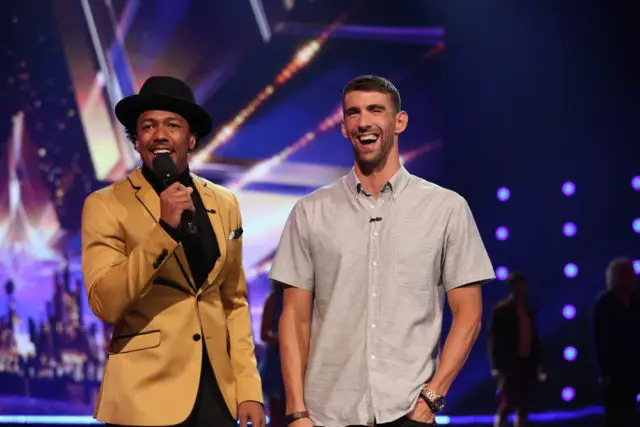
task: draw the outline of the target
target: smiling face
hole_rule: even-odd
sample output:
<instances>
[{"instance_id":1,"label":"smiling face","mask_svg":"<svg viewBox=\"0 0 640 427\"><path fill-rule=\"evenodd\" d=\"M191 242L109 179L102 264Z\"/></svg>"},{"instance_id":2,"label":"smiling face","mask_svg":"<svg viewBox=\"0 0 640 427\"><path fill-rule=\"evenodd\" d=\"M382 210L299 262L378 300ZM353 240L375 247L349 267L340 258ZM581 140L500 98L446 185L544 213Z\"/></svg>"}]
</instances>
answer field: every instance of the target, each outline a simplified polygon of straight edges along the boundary
<instances>
[{"instance_id":1,"label":"smiling face","mask_svg":"<svg viewBox=\"0 0 640 427\"><path fill-rule=\"evenodd\" d=\"M346 93L343 100L343 112L342 133L344 137L350 140L354 151L355 162L363 172L379 170L385 166L390 156L399 157L397 143L397 135L406 128L408 118L405 112L396 112L388 94L376 91L362 91L357 90Z\"/></svg>"},{"instance_id":2,"label":"smiling face","mask_svg":"<svg viewBox=\"0 0 640 427\"><path fill-rule=\"evenodd\" d=\"M184 117L172 112L155 110L143 112L138 118L136 132L136 149L140 155L143 162L148 168L152 169L153 160L158 154L169 153L179 172L182 173L188 166L187 159L188 153L196 146L196 137L191 133L189 124Z\"/></svg>"}]
</instances>

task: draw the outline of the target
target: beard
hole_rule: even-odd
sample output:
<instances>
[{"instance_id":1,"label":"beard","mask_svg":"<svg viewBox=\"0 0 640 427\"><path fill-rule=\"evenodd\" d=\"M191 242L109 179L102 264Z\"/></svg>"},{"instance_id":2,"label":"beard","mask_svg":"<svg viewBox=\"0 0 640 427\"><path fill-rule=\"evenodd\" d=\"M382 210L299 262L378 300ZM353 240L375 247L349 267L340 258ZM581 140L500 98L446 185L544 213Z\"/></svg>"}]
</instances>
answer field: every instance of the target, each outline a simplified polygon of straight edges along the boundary
<instances>
[{"instance_id":1,"label":"beard","mask_svg":"<svg viewBox=\"0 0 640 427\"><path fill-rule=\"evenodd\" d=\"M375 171L382 169L386 164L393 146L393 136L389 136L382 134L379 138L379 143L380 145L374 153L361 150L360 142L352 143L356 162L362 172L367 175Z\"/></svg>"}]
</instances>

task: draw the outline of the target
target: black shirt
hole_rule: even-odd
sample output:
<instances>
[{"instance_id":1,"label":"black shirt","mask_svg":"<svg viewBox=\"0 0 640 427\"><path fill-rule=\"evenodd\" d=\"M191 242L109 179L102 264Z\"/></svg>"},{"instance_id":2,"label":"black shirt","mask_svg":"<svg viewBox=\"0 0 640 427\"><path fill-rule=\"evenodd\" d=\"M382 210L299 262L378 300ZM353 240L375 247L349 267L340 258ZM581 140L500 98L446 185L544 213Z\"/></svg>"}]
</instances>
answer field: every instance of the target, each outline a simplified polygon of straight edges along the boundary
<instances>
[{"instance_id":1,"label":"black shirt","mask_svg":"<svg viewBox=\"0 0 640 427\"><path fill-rule=\"evenodd\" d=\"M213 268L217 260L220 256L220 251L217 243L216 236L203 203L201 197L193 183L188 167L180 176L178 181L185 186L193 188L192 198L195 208L193 222L197 229L197 233L193 235L186 234L179 229L175 229L170 226L160 219L160 223L167 232L177 241L182 243L189 266L190 270L195 282L194 284L197 290L205 281L208 274ZM164 190L164 185L154 174L152 170L143 165L142 172L144 177L152 186L158 195Z\"/></svg>"}]
</instances>

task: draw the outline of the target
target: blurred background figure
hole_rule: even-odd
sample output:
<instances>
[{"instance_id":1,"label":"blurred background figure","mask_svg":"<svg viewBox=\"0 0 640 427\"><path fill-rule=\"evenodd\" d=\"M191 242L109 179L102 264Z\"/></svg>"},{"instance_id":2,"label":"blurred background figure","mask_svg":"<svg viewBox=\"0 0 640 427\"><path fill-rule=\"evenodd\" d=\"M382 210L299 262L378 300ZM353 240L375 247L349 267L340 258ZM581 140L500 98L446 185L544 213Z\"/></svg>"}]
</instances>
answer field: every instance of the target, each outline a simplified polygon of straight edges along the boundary
<instances>
[{"instance_id":1,"label":"blurred background figure","mask_svg":"<svg viewBox=\"0 0 640 427\"><path fill-rule=\"evenodd\" d=\"M261 331L261 339L264 344L264 352L259 363L259 370L263 384L263 391L264 397L268 406L268 415L270 418L270 425L274 427L284 427L285 403L285 391L281 371L281 367L279 345L279 320L282 312L283 296L283 292L282 287L275 282L271 282L272 286L272 290L265 300L262 316Z\"/></svg>"},{"instance_id":2,"label":"blurred background figure","mask_svg":"<svg viewBox=\"0 0 640 427\"><path fill-rule=\"evenodd\" d=\"M515 409L517 416L515 425L520 427L528 425L527 417L531 407L534 386L538 375L542 380L546 376L541 364L540 342L536 322L536 312L534 308L527 300L527 281L524 275L518 272L511 272L508 278L509 296L494 307L490 326L489 349L493 375L498 378L499 404L494 425L498 427L506 426L508 414Z\"/></svg>"},{"instance_id":3,"label":"blurred background figure","mask_svg":"<svg viewBox=\"0 0 640 427\"><path fill-rule=\"evenodd\" d=\"M637 279L632 262L626 258L615 258L609 265L606 272L607 290L598 296L595 305L593 320L594 337L597 361L600 373L600 381L603 387L606 427L634 427L640 425L637 409L636 397L640 391L640 342L638 338L640 329L640 300L636 292Z\"/></svg>"}]
</instances>

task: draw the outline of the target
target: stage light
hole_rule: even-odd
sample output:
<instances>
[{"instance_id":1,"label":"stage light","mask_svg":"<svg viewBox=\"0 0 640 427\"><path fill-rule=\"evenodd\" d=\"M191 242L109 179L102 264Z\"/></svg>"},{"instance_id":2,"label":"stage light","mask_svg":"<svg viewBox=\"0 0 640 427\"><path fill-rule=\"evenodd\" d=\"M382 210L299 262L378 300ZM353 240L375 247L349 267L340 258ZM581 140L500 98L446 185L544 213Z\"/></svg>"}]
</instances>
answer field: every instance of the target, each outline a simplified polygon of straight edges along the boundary
<instances>
[{"instance_id":1,"label":"stage light","mask_svg":"<svg viewBox=\"0 0 640 427\"><path fill-rule=\"evenodd\" d=\"M640 402L640 392L636 397L636 400L639 404Z\"/></svg>"},{"instance_id":2,"label":"stage light","mask_svg":"<svg viewBox=\"0 0 640 427\"><path fill-rule=\"evenodd\" d=\"M638 275L640 275L640 259L637 259L633 261L633 264L635 272Z\"/></svg>"},{"instance_id":3,"label":"stage light","mask_svg":"<svg viewBox=\"0 0 640 427\"><path fill-rule=\"evenodd\" d=\"M632 188L637 191L640 191L640 175L636 175L638 176L634 176L631 181Z\"/></svg>"},{"instance_id":4,"label":"stage light","mask_svg":"<svg viewBox=\"0 0 640 427\"><path fill-rule=\"evenodd\" d=\"M507 227L501 226L497 228L495 234L497 239L501 241L503 241L507 239L509 234Z\"/></svg>"},{"instance_id":5,"label":"stage light","mask_svg":"<svg viewBox=\"0 0 640 427\"><path fill-rule=\"evenodd\" d=\"M576 314L576 309L574 305L568 304L563 307L562 313L565 318L565 319L569 319L569 320L574 318Z\"/></svg>"},{"instance_id":6,"label":"stage light","mask_svg":"<svg viewBox=\"0 0 640 427\"><path fill-rule=\"evenodd\" d=\"M564 272L567 277L572 278L576 277L578 274L578 268L576 264L572 263L567 263L564 268Z\"/></svg>"},{"instance_id":7,"label":"stage light","mask_svg":"<svg viewBox=\"0 0 640 427\"><path fill-rule=\"evenodd\" d=\"M575 188L576 190L575 184L569 181L566 181L562 186L562 191L567 197L572 196L575 192Z\"/></svg>"},{"instance_id":8,"label":"stage light","mask_svg":"<svg viewBox=\"0 0 640 427\"><path fill-rule=\"evenodd\" d=\"M633 221L632 226L633 230L637 233L640 234L640 218L637 218Z\"/></svg>"},{"instance_id":9,"label":"stage light","mask_svg":"<svg viewBox=\"0 0 640 427\"><path fill-rule=\"evenodd\" d=\"M577 228L575 224L571 222L568 222L563 225L563 234L568 237L570 237L574 236L577 232Z\"/></svg>"},{"instance_id":10,"label":"stage light","mask_svg":"<svg viewBox=\"0 0 640 427\"><path fill-rule=\"evenodd\" d=\"M577 351L574 347L570 346L569 346L565 348L563 353L565 360L569 361L573 361L576 359L577 355Z\"/></svg>"},{"instance_id":11,"label":"stage light","mask_svg":"<svg viewBox=\"0 0 640 427\"><path fill-rule=\"evenodd\" d=\"M499 280L506 280L508 276L509 272L507 268L502 266L501 266L497 268L495 272L496 276Z\"/></svg>"},{"instance_id":12,"label":"stage light","mask_svg":"<svg viewBox=\"0 0 640 427\"><path fill-rule=\"evenodd\" d=\"M505 187L502 187L498 189L497 193L497 197L500 201L504 202L510 199L510 191L509 189Z\"/></svg>"},{"instance_id":13,"label":"stage light","mask_svg":"<svg viewBox=\"0 0 640 427\"><path fill-rule=\"evenodd\" d=\"M562 397L562 399L566 402L572 401L575 397L575 390L571 387L567 387L563 388L561 393Z\"/></svg>"}]
</instances>

